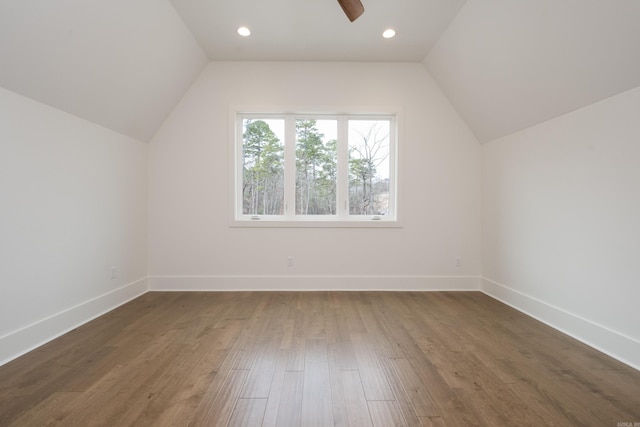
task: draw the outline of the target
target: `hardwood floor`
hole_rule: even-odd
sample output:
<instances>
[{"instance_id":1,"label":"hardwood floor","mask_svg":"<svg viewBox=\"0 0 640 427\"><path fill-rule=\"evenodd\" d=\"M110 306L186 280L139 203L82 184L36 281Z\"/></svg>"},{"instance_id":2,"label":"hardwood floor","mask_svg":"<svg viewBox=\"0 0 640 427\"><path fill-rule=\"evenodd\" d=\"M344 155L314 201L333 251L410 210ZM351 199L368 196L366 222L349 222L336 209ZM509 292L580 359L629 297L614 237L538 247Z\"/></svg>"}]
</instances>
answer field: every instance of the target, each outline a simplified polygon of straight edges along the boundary
<instances>
[{"instance_id":1,"label":"hardwood floor","mask_svg":"<svg viewBox=\"0 0 640 427\"><path fill-rule=\"evenodd\" d=\"M0 368L0 426L90 425L119 426L381 426L616 426L620 423L640 423L640 373L478 292L312 292L156 293L149 293Z\"/></svg>"}]
</instances>

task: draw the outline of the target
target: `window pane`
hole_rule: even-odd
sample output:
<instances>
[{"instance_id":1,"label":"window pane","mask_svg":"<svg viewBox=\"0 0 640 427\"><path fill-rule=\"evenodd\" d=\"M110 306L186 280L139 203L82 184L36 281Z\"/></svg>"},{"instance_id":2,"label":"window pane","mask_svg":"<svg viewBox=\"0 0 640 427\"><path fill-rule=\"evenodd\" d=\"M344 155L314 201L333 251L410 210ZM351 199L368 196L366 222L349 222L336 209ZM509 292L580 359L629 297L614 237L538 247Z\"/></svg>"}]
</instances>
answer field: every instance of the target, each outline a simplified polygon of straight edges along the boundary
<instances>
[{"instance_id":1,"label":"window pane","mask_svg":"<svg viewBox=\"0 0 640 427\"><path fill-rule=\"evenodd\" d=\"M297 119L296 124L296 203L295 213L299 215L336 215L337 147L337 120L305 120Z\"/></svg>"},{"instance_id":2,"label":"window pane","mask_svg":"<svg viewBox=\"0 0 640 427\"><path fill-rule=\"evenodd\" d=\"M243 215L282 215L284 211L284 119L262 119L252 118L243 120L243 175L242 179Z\"/></svg>"},{"instance_id":3,"label":"window pane","mask_svg":"<svg viewBox=\"0 0 640 427\"><path fill-rule=\"evenodd\" d=\"M390 120L349 120L348 127L349 167L349 214L354 215L389 215L390 144Z\"/></svg>"}]
</instances>

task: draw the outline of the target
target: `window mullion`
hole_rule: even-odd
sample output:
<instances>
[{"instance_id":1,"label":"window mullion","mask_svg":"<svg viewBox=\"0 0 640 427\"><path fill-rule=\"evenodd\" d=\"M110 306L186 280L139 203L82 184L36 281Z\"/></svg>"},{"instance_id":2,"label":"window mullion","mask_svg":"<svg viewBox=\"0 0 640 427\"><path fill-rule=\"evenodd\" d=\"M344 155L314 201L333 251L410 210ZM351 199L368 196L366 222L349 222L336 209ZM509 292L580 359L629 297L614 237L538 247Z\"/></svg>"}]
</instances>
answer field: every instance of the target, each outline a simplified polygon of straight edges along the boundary
<instances>
[{"instance_id":1,"label":"window mullion","mask_svg":"<svg viewBox=\"0 0 640 427\"><path fill-rule=\"evenodd\" d=\"M285 188L284 192L285 196L285 217L292 219L295 215L295 196L296 174L296 132L295 119L292 115L285 116L285 159L284 163L285 177Z\"/></svg>"},{"instance_id":2,"label":"window mullion","mask_svg":"<svg viewBox=\"0 0 640 427\"><path fill-rule=\"evenodd\" d=\"M390 176L392 180L389 190L390 195L389 200L389 205L390 211L396 215L397 211L397 194L398 188L397 184L398 180L397 169L397 163L398 149L396 140L397 134L397 126L396 117L388 119L390 120L389 146L390 144L389 153L390 158L389 162Z\"/></svg>"},{"instance_id":3,"label":"window mullion","mask_svg":"<svg viewBox=\"0 0 640 427\"><path fill-rule=\"evenodd\" d=\"M244 117L239 115L235 123L236 143L234 146L235 175L235 184L233 189L235 196L235 211L234 215L237 220L243 214L243 193L242 188L243 184L244 164L244 141L243 137L244 123Z\"/></svg>"},{"instance_id":4,"label":"window mullion","mask_svg":"<svg viewBox=\"0 0 640 427\"><path fill-rule=\"evenodd\" d=\"M348 121L346 117L338 117L337 142L337 191L337 218L344 218L348 217L349 210L348 203L348 180L349 176L348 169Z\"/></svg>"}]
</instances>

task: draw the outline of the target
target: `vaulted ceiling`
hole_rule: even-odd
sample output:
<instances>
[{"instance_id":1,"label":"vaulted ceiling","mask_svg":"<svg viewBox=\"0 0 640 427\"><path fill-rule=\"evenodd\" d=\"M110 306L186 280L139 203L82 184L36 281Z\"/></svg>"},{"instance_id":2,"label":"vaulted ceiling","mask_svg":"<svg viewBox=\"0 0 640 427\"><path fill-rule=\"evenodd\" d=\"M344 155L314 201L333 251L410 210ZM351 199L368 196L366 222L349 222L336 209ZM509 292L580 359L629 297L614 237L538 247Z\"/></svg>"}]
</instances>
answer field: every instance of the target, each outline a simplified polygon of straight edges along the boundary
<instances>
[{"instance_id":1,"label":"vaulted ceiling","mask_svg":"<svg viewBox=\"0 0 640 427\"><path fill-rule=\"evenodd\" d=\"M143 141L149 140L208 61L193 36L167 0L55 0L1 0L0 8L0 86Z\"/></svg>"},{"instance_id":2,"label":"vaulted ceiling","mask_svg":"<svg viewBox=\"0 0 640 427\"><path fill-rule=\"evenodd\" d=\"M272 0L268 2L203 0L56 0L3 0L0 4L0 86L143 141L149 140L208 61L422 61L481 142L498 138L640 85L640 2L636 0L397 0L363 0L366 13L352 24L346 19L336 0ZM235 31L240 24L251 27L252 37L242 38ZM398 32L394 39L382 39L381 32L390 26Z\"/></svg>"},{"instance_id":3,"label":"vaulted ceiling","mask_svg":"<svg viewBox=\"0 0 640 427\"><path fill-rule=\"evenodd\" d=\"M481 142L486 142L561 115L630 89L640 86L640 0L483 0L468 2L426 58L426 66Z\"/></svg>"}]
</instances>

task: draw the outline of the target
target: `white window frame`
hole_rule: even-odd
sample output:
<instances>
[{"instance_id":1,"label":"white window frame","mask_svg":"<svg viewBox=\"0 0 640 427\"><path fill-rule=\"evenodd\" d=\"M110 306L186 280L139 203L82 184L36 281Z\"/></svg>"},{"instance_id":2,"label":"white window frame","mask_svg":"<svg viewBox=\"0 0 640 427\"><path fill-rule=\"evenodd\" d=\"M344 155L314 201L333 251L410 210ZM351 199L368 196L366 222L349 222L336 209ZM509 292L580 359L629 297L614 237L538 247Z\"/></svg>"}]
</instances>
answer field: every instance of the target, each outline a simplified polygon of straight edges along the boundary
<instances>
[{"instance_id":1,"label":"white window frame","mask_svg":"<svg viewBox=\"0 0 640 427\"><path fill-rule=\"evenodd\" d=\"M230 144L229 156L231 168L229 204L230 208L230 227L369 227L373 228L402 227L400 219L400 152L398 143L400 131L400 111L396 108L357 108L345 110L344 108L323 110L262 108L232 107L229 114ZM245 118L285 119L284 163L285 173L285 215L244 215L243 211L241 190L243 181L242 165L243 153L243 122ZM337 211L336 215L295 215L295 173L286 172L296 169L295 157L296 137L295 123L297 119L337 120L338 151L337 155L338 171L336 189L338 199L336 203ZM348 166L339 166L348 164L348 123L349 119L374 120L390 120L389 174L390 180L389 215L349 215L348 189L349 185Z\"/></svg>"}]
</instances>

